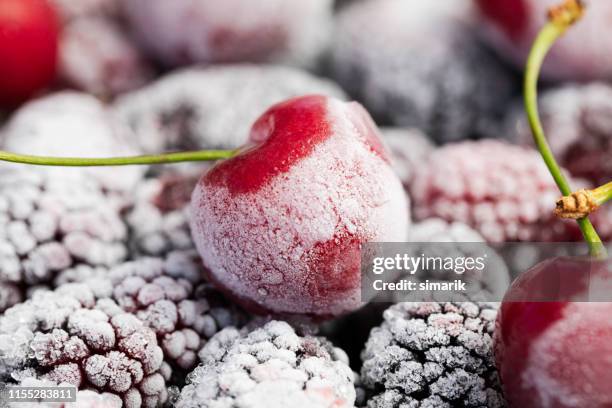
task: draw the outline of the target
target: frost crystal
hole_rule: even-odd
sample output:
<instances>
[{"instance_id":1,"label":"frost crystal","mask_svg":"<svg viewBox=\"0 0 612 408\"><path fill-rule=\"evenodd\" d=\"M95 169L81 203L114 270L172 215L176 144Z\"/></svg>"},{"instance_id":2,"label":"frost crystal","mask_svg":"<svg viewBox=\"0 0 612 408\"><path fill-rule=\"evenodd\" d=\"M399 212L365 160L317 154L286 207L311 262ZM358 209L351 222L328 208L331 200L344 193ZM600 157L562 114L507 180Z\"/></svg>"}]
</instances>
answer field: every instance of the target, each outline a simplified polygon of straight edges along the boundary
<instances>
[{"instance_id":1,"label":"frost crystal","mask_svg":"<svg viewBox=\"0 0 612 408\"><path fill-rule=\"evenodd\" d=\"M118 114L136 131L142 148L149 153L173 149L238 148L246 142L252 124L269 106L291 97L317 93L343 98L344 94L340 88L330 81L318 78L299 70L287 67L258 65L229 65L203 69L188 69L171 74L140 90L119 98L115 104Z\"/></svg>"},{"instance_id":2,"label":"frost crystal","mask_svg":"<svg viewBox=\"0 0 612 408\"><path fill-rule=\"evenodd\" d=\"M90 388L120 396L125 407L157 407L166 400L167 394L164 378L160 372L163 361L163 353L157 342L155 333L133 314L123 312L117 305L115 313L108 313L109 306L101 307L96 303L95 294L84 284L67 284L53 291L40 290L34 293L32 298L7 310L0 318L0 374L5 381L22 381L29 377L74 385L83 390Z\"/></svg>"},{"instance_id":3,"label":"frost crystal","mask_svg":"<svg viewBox=\"0 0 612 408\"><path fill-rule=\"evenodd\" d=\"M202 364L191 373L176 405L177 408L194 407L228 408L239 406L245 408L283 408L289 406L297 408L310 408L353 407L355 396L352 370L348 367L345 354L325 340L313 337L299 337L286 322L274 321L250 332L228 328L215 335L200 352Z\"/></svg>"},{"instance_id":4,"label":"frost crystal","mask_svg":"<svg viewBox=\"0 0 612 408\"><path fill-rule=\"evenodd\" d=\"M398 303L384 312L384 323L372 331L362 355L363 364L361 372L361 380L368 393L367 407L371 408L430 407L442 408L461 407L482 407L495 408L504 406L493 358L492 338L497 310L496 304L464 303Z\"/></svg>"}]
</instances>

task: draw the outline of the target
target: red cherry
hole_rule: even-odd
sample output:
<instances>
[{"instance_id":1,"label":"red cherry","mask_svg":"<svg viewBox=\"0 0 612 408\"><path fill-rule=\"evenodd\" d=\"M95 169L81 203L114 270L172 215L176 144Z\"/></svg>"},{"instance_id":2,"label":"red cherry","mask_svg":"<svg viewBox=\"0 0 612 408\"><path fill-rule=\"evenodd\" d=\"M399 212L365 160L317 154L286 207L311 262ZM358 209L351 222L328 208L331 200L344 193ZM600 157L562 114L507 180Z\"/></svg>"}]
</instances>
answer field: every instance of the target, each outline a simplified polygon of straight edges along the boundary
<instances>
[{"instance_id":1,"label":"red cherry","mask_svg":"<svg viewBox=\"0 0 612 408\"><path fill-rule=\"evenodd\" d=\"M0 0L0 107L13 107L31 97L51 83L55 77L59 29L58 19L52 7L44 0Z\"/></svg>"},{"instance_id":2,"label":"red cherry","mask_svg":"<svg viewBox=\"0 0 612 408\"><path fill-rule=\"evenodd\" d=\"M319 317L335 316L361 306L360 275L360 249L365 241L405 241L408 227L408 213L406 199L400 181L393 171L373 120L360 105L317 95L297 98L273 106L256 121L250 135L251 146L238 155L217 165L200 180L193 194L191 225L195 243L213 280L239 302L251 310L278 313L313 315Z\"/></svg>"},{"instance_id":3,"label":"red cherry","mask_svg":"<svg viewBox=\"0 0 612 408\"><path fill-rule=\"evenodd\" d=\"M608 262L576 258L555 258L543 262L521 276L515 281L506 295L498 316L494 340L496 361L505 396L511 407L530 408L560 408L581 407L600 408L612 406L612 324L612 302L606 302L610 295L610 286L612 282L612 267Z\"/></svg>"}]
</instances>

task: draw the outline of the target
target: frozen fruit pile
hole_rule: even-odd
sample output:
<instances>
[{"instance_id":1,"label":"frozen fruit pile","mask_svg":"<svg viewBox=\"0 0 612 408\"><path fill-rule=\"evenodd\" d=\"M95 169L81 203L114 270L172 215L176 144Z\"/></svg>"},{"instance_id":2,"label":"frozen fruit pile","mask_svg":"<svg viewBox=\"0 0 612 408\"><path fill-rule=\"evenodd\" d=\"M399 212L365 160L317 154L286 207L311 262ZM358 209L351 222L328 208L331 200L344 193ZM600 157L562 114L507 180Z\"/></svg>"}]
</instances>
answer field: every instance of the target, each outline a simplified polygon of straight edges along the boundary
<instances>
[{"instance_id":1,"label":"frozen fruit pile","mask_svg":"<svg viewBox=\"0 0 612 408\"><path fill-rule=\"evenodd\" d=\"M553 0L442 0L267 0L0 0L0 150L32 155L72 157L112 157L207 149L231 149L233 157L222 161L143 166L55 168L0 163L0 382L30 386L77 385L77 402L64 408L121 407L307 408L506 407L497 372L508 377L519 366L494 364L493 341L498 305L477 300L501 300L511 277L522 273L529 262L544 253L512 251L513 263L499 257L498 242L575 242L582 237L574 221L558 221L552 213L559 192L533 144L520 100L522 67L528 47ZM612 66L607 19L611 5L593 0L583 22L559 41L545 65L539 111L552 148L575 189L603 184L612 178ZM366 305L362 298L361 253L366 242L409 242L415 253L438 251L441 256L473 256L485 246L490 256L485 270L465 273L475 285L469 302L408 302L404 294ZM517 349L498 340L508 353L534 350L529 364L584 399L570 378L578 365L560 365L569 377L557 376L546 358L554 354L535 341ZM591 217L602 238L612 238L612 207L606 205ZM575 313L567 307L569 315L544 332L545 336L569 333L562 327ZM454 279L455 270L436 270L415 279ZM521 388L509 388L508 400L525 402ZM555 394L539 382L527 396ZM593 355L606 355L608 342L594 343ZM515 330L507 313L498 322L508 330ZM563 351L578 359L569 341Z\"/></svg>"}]
</instances>

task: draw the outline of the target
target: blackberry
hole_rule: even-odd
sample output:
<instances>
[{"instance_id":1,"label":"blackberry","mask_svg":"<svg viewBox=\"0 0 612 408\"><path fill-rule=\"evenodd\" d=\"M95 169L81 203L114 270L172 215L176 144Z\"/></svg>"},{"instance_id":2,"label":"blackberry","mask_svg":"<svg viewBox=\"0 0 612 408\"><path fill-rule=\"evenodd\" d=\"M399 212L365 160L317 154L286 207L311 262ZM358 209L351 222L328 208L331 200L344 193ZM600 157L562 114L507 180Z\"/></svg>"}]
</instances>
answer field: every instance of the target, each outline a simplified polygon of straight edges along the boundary
<instances>
[{"instance_id":1,"label":"blackberry","mask_svg":"<svg viewBox=\"0 0 612 408\"><path fill-rule=\"evenodd\" d=\"M215 335L200 352L202 363L188 377L188 384L183 389L175 407L228 407L240 406L245 408L294 406L302 408L327 407L353 407L355 399L354 376L348 365L346 354L323 339L308 336L300 338L286 322L272 321L251 332L228 328Z\"/></svg>"},{"instance_id":2,"label":"blackberry","mask_svg":"<svg viewBox=\"0 0 612 408\"><path fill-rule=\"evenodd\" d=\"M121 3L127 19L136 36L143 46L165 66L189 65L193 63L266 62L277 62L308 66L314 66L323 49L327 44L332 21L333 0L310 0L306 2L297 2L289 0L273 0L255 3L249 0L204 1L176 0L170 3L165 0L126 0Z\"/></svg>"},{"instance_id":3,"label":"blackberry","mask_svg":"<svg viewBox=\"0 0 612 408\"><path fill-rule=\"evenodd\" d=\"M30 300L10 308L0 318L0 373L5 381L18 382L31 377L61 383L68 383L84 390L89 388L114 394L122 399L125 407L157 407L166 400L167 394L164 377L161 372L163 363L163 353L157 342L155 333L133 314L123 312L111 313L108 304L103 307L96 303L95 295L85 284L68 284L53 291L38 290Z\"/></svg>"},{"instance_id":4,"label":"blackberry","mask_svg":"<svg viewBox=\"0 0 612 408\"><path fill-rule=\"evenodd\" d=\"M23 407L24 408L31 408L36 407L43 408L123 408L123 401L118 395L107 392L100 392L89 389L84 390L77 390L75 398L76 401L72 403L30 403L24 407L24 403L14 404L15 408ZM46 387L71 386L67 383L63 383L59 384L56 382L48 380L42 380L35 377L28 377L19 381L18 385L24 387Z\"/></svg>"},{"instance_id":5,"label":"blackberry","mask_svg":"<svg viewBox=\"0 0 612 408\"><path fill-rule=\"evenodd\" d=\"M291 97L305 94L320 93L342 98L345 94L338 86L327 80L320 79L297 69L287 67L259 65L228 65L202 69L189 69L173 73L140 90L119 98L115 105L119 116L129 123L136 132L142 148L149 153L174 149L235 148L240 147L247 141L251 124L271 105Z\"/></svg>"},{"instance_id":6,"label":"blackberry","mask_svg":"<svg viewBox=\"0 0 612 408\"><path fill-rule=\"evenodd\" d=\"M383 141L387 146L391 155L392 166L398 176L404 185L409 185L412 179L415 168L423 162L434 147L425 134L417 129L411 128L381 128L381 133Z\"/></svg>"},{"instance_id":7,"label":"blackberry","mask_svg":"<svg viewBox=\"0 0 612 408\"><path fill-rule=\"evenodd\" d=\"M378 327L373 329L362 353L361 381L368 394L367 406L372 408L427 407L487 407L492 408L504 406L493 356L492 338L497 310L496 304L458 303L405 303L397 303L384 312L384 322Z\"/></svg>"},{"instance_id":8,"label":"blackberry","mask_svg":"<svg viewBox=\"0 0 612 408\"><path fill-rule=\"evenodd\" d=\"M420 220L436 217L452 222L456 221L466 224L478 232L489 242L522 241L540 242L557 241L573 241L581 238L576 222L557 219L552 213L559 191L537 152L531 149L493 140L469 141L448 145L435 150L417 170L410 189L415 219Z\"/></svg>"},{"instance_id":9,"label":"blackberry","mask_svg":"<svg viewBox=\"0 0 612 408\"><path fill-rule=\"evenodd\" d=\"M97 157L127 156L139 154L140 150L133 144L134 136L128 127L113 117L109 109L92 96L82 93L66 91L49 95L25 104L10 119L0 136L0 145L3 149L17 153L48 156ZM109 192L118 193L130 192L146 170L143 166L128 166L108 168L52 168L45 171L56 174L64 174L83 173L99 182L102 188Z\"/></svg>"},{"instance_id":10,"label":"blackberry","mask_svg":"<svg viewBox=\"0 0 612 408\"><path fill-rule=\"evenodd\" d=\"M139 49L120 24L109 18L95 17L87 17L68 22L64 25L60 40L59 63L60 78L69 86L105 98L109 98L121 93L133 90L142 86L152 78L152 69Z\"/></svg>"},{"instance_id":11,"label":"blackberry","mask_svg":"<svg viewBox=\"0 0 612 408\"><path fill-rule=\"evenodd\" d=\"M163 256L172 251L186 251L195 249L191 236L188 216L191 194L200 176L199 172L186 171L178 172L165 172L155 178L143 180L137 187L132 207L128 210L125 219L130 231L130 245L132 253L154 256Z\"/></svg>"},{"instance_id":12,"label":"blackberry","mask_svg":"<svg viewBox=\"0 0 612 408\"><path fill-rule=\"evenodd\" d=\"M134 314L156 333L167 361L182 369L189 370L197 364L197 352L206 341L221 329L230 326L239 326L245 322L245 316L236 307L231 307L211 285L201 281L202 273L200 262L195 254L189 259L186 254L178 255L164 260L157 258L145 258L125 263L109 270L109 278L113 286L113 298L122 310Z\"/></svg>"},{"instance_id":13,"label":"blackberry","mask_svg":"<svg viewBox=\"0 0 612 408\"><path fill-rule=\"evenodd\" d=\"M612 153L612 141L610 137L612 130L612 86L602 83L571 84L547 90L542 95L539 101L540 114L552 151L561 164L575 177L583 178L599 185L609 181L612 177L612 162L608 159ZM526 120L522 106L518 106L508 117L508 132L516 136L519 143L533 145L532 134Z\"/></svg>"},{"instance_id":14,"label":"blackberry","mask_svg":"<svg viewBox=\"0 0 612 408\"><path fill-rule=\"evenodd\" d=\"M59 271L81 264L107 267L123 261L127 255L127 229L114 206L97 183L79 173L64 173L60 176L37 168L6 165L0 167L0 281L4 285L17 285L21 287L49 283Z\"/></svg>"},{"instance_id":15,"label":"blackberry","mask_svg":"<svg viewBox=\"0 0 612 408\"><path fill-rule=\"evenodd\" d=\"M469 257L473 258L487 256L484 268L466 268L460 275L468 279L464 279L469 282L469 290L464 293L452 293L452 300L489 301L493 300L500 301L503 297L510 284L510 275L505 260L492 248L486 246L484 237L468 226L459 222L449 222L436 218L431 218L411 225L408 235L408 242L413 243L409 246L415 257L425 253L429 256L437 256L456 259ZM437 280L451 282L459 276L457 270L438 269L434 270L421 271L410 277L414 281ZM395 303L404 300L415 300L414 294L408 294L409 299L405 299L405 293L398 291L393 293ZM435 293L425 294L428 300L440 300Z\"/></svg>"},{"instance_id":16,"label":"blackberry","mask_svg":"<svg viewBox=\"0 0 612 408\"><path fill-rule=\"evenodd\" d=\"M402 0L366 0L351 3L339 12L335 40L331 53L331 74L382 123L420 128L438 142L454 141L474 136L489 136L495 133L514 88L514 78L476 39L469 2L436 2L421 0L407 2Z\"/></svg>"}]
</instances>

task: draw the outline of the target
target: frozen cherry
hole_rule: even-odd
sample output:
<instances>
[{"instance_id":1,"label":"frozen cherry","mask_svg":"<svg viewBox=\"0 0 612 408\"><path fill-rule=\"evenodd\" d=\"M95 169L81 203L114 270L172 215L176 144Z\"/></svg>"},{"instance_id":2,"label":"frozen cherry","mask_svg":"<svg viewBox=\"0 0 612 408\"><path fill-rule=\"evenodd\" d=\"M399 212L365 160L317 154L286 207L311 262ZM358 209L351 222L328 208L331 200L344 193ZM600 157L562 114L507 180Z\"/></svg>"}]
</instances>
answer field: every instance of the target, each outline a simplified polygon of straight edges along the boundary
<instances>
[{"instance_id":1,"label":"frozen cherry","mask_svg":"<svg viewBox=\"0 0 612 408\"><path fill-rule=\"evenodd\" d=\"M358 103L347 103L323 96L312 95L296 98L273 106L255 122L250 135L251 146L236 156L217 165L199 181L193 194L191 227L194 240L213 281L230 293L242 304L254 310L326 317L340 314L360 307L360 248L367 241L405 241L408 225L408 213L405 193L398 178L393 171L375 125L365 110Z\"/></svg>"},{"instance_id":2,"label":"frozen cherry","mask_svg":"<svg viewBox=\"0 0 612 408\"><path fill-rule=\"evenodd\" d=\"M515 281L506 295L499 313L494 341L496 361L506 398L511 406L525 408L612 407L612 393L610 386L612 379L612 361L609 357L612 352L612 323L609 317L612 312L612 303L600 296L609 293L610 280L612 269L609 262L575 258L553 258L541 263L522 275Z\"/></svg>"},{"instance_id":3,"label":"frozen cherry","mask_svg":"<svg viewBox=\"0 0 612 408\"><path fill-rule=\"evenodd\" d=\"M208 63L258 61L280 61L311 65L325 47L331 25L333 0L311 0L307 1L275 0L260 2L248 0L226 0L221 2L216 0L128 0L123 2L125 14L138 38L164 65L187 65L194 62Z\"/></svg>"},{"instance_id":4,"label":"frozen cherry","mask_svg":"<svg viewBox=\"0 0 612 408\"><path fill-rule=\"evenodd\" d=\"M543 78L556 80L587 80L612 78L612 44L609 40L611 33L609 21L612 10L612 3L608 1L596 0L587 2L588 12L584 14L584 19L562 38L558 42L551 51L543 67ZM519 66L524 64L533 40L547 18L547 9L557 4L559 0L478 0L477 3L487 24L483 37L488 41L505 57Z\"/></svg>"},{"instance_id":5,"label":"frozen cherry","mask_svg":"<svg viewBox=\"0 0 612 408\"><path fill-rule=\"evenodd\" d=\"M50 84L53 80L55 75L58 43L58 21L53 9L45 0L3 0L0 4L0 66L0 107L12 107L26 100Z\"/></svg>"}]
</instances>

